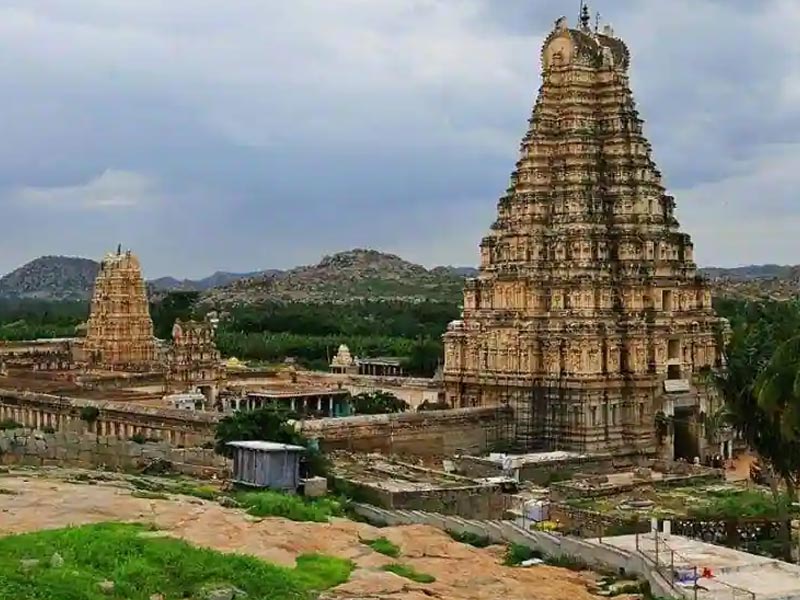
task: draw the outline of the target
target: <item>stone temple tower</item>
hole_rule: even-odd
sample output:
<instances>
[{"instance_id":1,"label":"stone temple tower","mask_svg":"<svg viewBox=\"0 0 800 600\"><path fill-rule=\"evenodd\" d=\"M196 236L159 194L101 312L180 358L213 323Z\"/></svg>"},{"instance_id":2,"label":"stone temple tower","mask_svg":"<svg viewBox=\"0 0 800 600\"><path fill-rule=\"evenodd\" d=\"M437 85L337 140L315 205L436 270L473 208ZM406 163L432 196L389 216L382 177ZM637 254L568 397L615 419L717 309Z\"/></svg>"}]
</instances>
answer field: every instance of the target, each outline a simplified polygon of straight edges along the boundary
<instances>
[{"instance_id":1,"label":"stone temple tower","mask_svg":"<svg viewBox=\"0 0 800 600\"><path fill-rule=\"evenodd\" d=\"M89 365L103 368L118 369L145 370L153 366L156 360L156 343L153 332L153 324L150 316L147 295L138 259L130 251L122 252L120 247L115 254L108 254L104 257L95 284L83 353Z\"/></svg>"},{"instance_id":2,"label":"stone temple tower","mask_svg":"<svg viewBox=\"0 0 800 600\"><path fill-rule=\"evenodd\" d=\"M715 401L701 375L720 361L716 335L721 323L712 309L709 287L696 275L691 238L680 230L674 215L675 201L665 191L629 87L628 72L630 57L627 46L607 26L602 33L591 30L587 12L576 30L568 26L565 18L559 19L541 48L542 83L507 192L499 201L497 218L480 244L480 273L465 286L462 320L451 323L444 337L446 395L452 406L511 405L516 413L516 441L525 448L655 452L660 443L677 454L701 455L703 414L713 410Z\"/></svg>"}]
</instances>

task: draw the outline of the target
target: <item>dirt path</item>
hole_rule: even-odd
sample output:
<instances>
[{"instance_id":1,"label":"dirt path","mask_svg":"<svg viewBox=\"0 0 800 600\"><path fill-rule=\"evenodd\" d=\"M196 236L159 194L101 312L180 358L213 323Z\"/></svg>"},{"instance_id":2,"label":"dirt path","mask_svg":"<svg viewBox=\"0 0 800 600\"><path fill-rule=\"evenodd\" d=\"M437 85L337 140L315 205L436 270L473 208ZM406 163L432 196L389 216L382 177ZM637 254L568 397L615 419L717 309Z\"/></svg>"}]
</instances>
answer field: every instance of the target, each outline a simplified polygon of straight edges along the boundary
<instances>
[{"instance_id":1,"label":"dirt path","mask_svg":"<svg viewBox=\"0 0 800 600\"><path fill-rule=\"evenodd\" d=\"M168 500L139 499L118 483L76 484L50 477L25 477L11 474L0 477L0 487L13 493L0 493L0 535L107 521L133 521L152 522L170 534L195 544L223 551L251 554L275 563L292 566L297 555L311 551L352 559L357 566L350 581L326 594L324 598L376 600L418 600L434 598L445 600L526 600L534 597L538 600L589 600L596 597L587 591L588 576L563 569L541 566L526 569L501 566L503 548L477 549L454 541L441 531L427 526L410 526L379 529L340 518L329 524L299 523L277 518L258 520L239 510L224 508L215 503L182 497ZM385 536L402 549L400 561L437 578L433 584L417 584L399 576L382 571L379 567L395 560L374 552L359 540Z\"/></svg>"}]
</instances>

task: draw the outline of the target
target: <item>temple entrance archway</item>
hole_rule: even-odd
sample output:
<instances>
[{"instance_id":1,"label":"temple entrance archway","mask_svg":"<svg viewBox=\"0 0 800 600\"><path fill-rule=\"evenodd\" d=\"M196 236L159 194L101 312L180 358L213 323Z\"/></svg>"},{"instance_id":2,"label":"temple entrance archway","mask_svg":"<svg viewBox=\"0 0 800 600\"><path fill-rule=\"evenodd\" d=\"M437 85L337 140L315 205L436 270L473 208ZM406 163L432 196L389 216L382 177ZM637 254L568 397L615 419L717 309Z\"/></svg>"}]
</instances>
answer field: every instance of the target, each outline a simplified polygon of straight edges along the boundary
<instances>
[{"instance_id":1,"label":"temple entrance archway","mask_svg":"<svg viewBox=\"0 0 800 600\"><path fill-rule=\"evenodd\" d=\"M674 459L683 459L691 463L695 458L700 456L699 438L698 435L699 429L696 416L696 411L692 408L676 408L674 414L673 420L674 444Z\"/></svg>"}]
</instances>

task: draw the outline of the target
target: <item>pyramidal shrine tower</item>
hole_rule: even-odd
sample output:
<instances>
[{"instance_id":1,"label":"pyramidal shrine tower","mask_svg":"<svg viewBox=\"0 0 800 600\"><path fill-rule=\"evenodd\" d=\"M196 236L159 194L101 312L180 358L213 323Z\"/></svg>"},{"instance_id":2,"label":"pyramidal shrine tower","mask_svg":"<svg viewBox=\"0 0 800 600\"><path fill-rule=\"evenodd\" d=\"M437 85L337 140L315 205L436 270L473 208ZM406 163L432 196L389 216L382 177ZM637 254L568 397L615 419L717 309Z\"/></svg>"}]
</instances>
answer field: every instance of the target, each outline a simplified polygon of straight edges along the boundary
<instances>
[{"instance_id":1,"label":"pyramidal shrine tower","mask_svg":"<svg viewBox=\"0 0 800 600\"><path fill-rule=\"evenodd\" d=\"M450 324L444 337L445 355L444 381L448 400L453 406L511 405L516 417L516 441L526 449L655 452L664 434L659 424L670 423L666 443L675 446L675 455L699 453L703 415L711 412L716 401L699 376L721 360L717 344L720 321L712 310L710 289L696 274L691 237L681 232L674 214L675 200L666 194L629 87L629 50L608 26L601 32L592 30L586 8L577 29L570 28L565 18L559 19L541 48L542 83L509 187L498 203L498 216L480 245L480 273L465 286L462 319Z\"/></svg>"},{"instance_id":2,"label":"pyramidal shrine tower","mask_svg":"<svg viewBox=\"0 0 800 600\"><path fill-rule=\"evenodd\" d=\"M84 346L84 354L88 363L98 368L144 370L151 368L157 359L156 341L153 332L153 324L150 316L147 295L139 261L129 250L123 253L119 247L117 252L107 254L102 261L95 284Z\"/></svg>"}]
</instances>

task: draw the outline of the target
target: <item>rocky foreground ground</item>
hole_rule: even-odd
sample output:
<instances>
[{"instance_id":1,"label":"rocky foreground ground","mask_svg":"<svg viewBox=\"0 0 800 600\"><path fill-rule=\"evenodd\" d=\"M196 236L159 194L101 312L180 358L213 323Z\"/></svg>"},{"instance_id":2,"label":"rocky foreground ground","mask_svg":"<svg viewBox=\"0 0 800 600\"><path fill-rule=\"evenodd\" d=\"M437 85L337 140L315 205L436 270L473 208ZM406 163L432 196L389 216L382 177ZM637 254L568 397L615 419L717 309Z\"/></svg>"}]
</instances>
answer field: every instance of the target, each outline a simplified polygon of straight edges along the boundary
<instances>
[{"instance_id":1,"label":"rocky foreground ground","mask_svg":"<svg viewBox=\"0 0 800 600\"><path fill-rule=\"evenodd\" d=\"M591 591L596 576L548 566L518 568L502 566L504 547L478 549L455 541L439 530L425 526L378 528L345 519L335 519L329 524L296 522L278 518L255 518L238 509L226 508L217 503L184 496L156 499L137 497L133 487L122 478L75 481L75 473L55 470L44 472L7 473L0 478L0 536L37 530L112 521L121 521L154 523L165 535L177 537L196 545L227 552L246 553L280 565L293 566L298 555L313 552L350 559L357 565L349 581L327 592L323 597L331 599L418 600L434 598L445 600L518 600L536 598L540 600L588 600L596 597ZM419 584L379 568L395 560L375 552L362 541L385 537L400 547L402 562L435 577L435 583Z\"/></svg>"}]
</instances>

